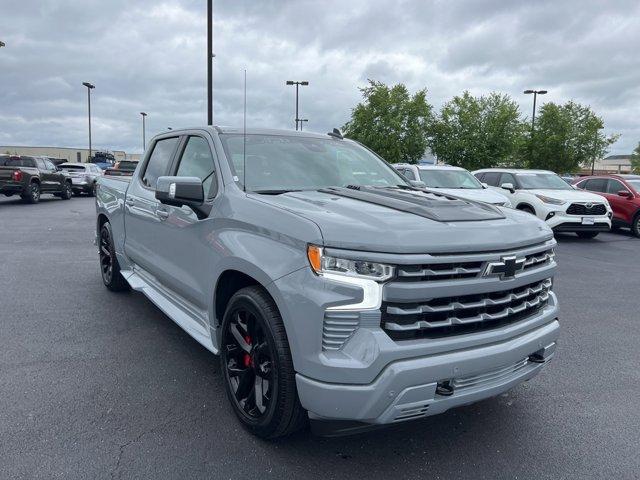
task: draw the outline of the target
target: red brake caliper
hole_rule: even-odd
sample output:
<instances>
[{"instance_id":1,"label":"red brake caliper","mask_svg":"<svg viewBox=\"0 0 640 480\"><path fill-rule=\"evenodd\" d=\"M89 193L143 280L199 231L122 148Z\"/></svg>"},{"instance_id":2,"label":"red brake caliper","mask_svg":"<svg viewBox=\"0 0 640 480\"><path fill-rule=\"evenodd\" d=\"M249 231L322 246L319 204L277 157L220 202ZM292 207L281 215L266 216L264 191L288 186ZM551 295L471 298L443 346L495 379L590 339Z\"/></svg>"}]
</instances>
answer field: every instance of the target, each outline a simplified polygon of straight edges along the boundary
<instances>
[{"instance_id":1,"label":"red brake caliper","mask_svg":"<svg viewBox=\"0 0 640 480\"><path fill-rule=\"evenodd\" d=\"M245 367L253 366L253 364L252 357L247 353L244 354L243 362ZM252 345L251 339L248 335L247 337L246 335L245 340L248 345Z\"/></svg>"}]
</instances>

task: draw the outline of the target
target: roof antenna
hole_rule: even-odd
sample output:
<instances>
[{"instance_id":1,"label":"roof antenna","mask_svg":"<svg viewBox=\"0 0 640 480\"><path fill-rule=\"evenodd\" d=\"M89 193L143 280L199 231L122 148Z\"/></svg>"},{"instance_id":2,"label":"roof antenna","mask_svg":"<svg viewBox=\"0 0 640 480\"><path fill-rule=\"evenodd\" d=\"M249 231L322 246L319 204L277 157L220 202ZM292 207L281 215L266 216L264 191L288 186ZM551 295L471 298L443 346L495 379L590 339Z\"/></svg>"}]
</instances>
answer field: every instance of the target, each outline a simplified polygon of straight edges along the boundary
<instances>
[{"instance_id":1,"label":"roof antenna","mask_svg":"<svg viewBox=\"0 0 640 480\"><path fill-rule=\"evenodd\" d=\"M243 191L246 192L246 109L247 73L245 68L244 73L244 101L243 124Z\"/></svg>"},{"instance_id":2,"label":"roof antenna","mask_svg":"<svg viewBox=\"0 0 640 480\"><path fill-rule=\"evenodd\" d=\"M342 133L338 128L334 128L332 132L327 133L329 136L340 139L343 139L344 137Z\"/></svg>"}]
</instances>

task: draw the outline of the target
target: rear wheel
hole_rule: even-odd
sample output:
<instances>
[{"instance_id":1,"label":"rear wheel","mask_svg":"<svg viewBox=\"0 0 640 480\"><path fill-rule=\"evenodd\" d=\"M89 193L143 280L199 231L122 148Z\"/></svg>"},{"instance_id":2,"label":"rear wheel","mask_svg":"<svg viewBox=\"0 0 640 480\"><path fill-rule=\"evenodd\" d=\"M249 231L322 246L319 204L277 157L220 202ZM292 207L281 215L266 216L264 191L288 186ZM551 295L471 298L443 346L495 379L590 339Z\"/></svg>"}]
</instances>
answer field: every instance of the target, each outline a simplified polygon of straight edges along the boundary
<instances>
[{"instance_id":1,"label":"rear wheel","mask_svg":"<svg viewBox=\"0 0 640 480\"><path fill-rule=\"evenodd\" d=\"M100 232L99 247L99 255L101 275L104 284L109 290L116 291L125 291L130 289L129 285L120 272L119 264L116 257L111 227L109 222L105 222L101 228Z\"/></svg>"},{"instance_id":2,"label":"rear wheel","mask_svg":"<svg viewBox=\"0 0 640 480\"><path fill-rule=\"evenodd\" d=\"M639 238L640 238L640 213L638 213L635 217L631 225L631 233L635 236Z\"/></svg>"},{"instance_id":3,"label":"rear wheel","mask_svg":"<svg viewBox=\"0 0 640 480\"><path fill-rule=\"evenodd\" d=\"M576 232L577 236L581 238L588 239L592 239L596 237L599 233L600 232Z\"/></svg>"},{"instance_id":4,"label":"rear wheel","mask_svg":"<svg viewBox=\"0 0 640 480\"><path fill-rule=\"evenodd\" d=\"M250 432L264 438L275 438L285 436L303 427L306 421L306 413L300 404L297 392L294 372L288 341L282 320L277 308L270 296L260 287L252 286L241 289L230 299L222 324L221 363L226 391L237 417Z\"/></svg>"},{"instance_id":5,"label":"rear wheel","mask_svg":"<svg viewBox=\"0 0 640 480\"><path fill-rule=\"evenodd\" d=\"M60 198L63 200L70 200L73 194L71 184L65 182L63 186L62 190L60 194Z\"/></svg>"},{"instance_id":6,"label":"rear wheel","mask_svg":"<svg viewBox=\"0 0 640 480\"><path fill-rule=\"evenodd\" d=\"M39 202L40 198L40 185L36 182L32 182L29 186L26 192L21 196L23 200L27 203L34 204Z\"/></svg>"}]
</instances>

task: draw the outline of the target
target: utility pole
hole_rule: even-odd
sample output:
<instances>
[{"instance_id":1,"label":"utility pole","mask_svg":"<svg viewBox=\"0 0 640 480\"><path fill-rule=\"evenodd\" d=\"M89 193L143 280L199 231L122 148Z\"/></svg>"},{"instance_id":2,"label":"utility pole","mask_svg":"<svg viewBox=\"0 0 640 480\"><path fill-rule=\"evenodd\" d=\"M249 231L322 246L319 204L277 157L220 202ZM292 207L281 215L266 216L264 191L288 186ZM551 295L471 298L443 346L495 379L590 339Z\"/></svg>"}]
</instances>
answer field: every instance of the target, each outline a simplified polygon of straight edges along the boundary
<instances>
[{"instance_id":1,"label":"utility pole","mask_svg":"<svg viewBox=\"0 0 640 480\"><path fill-rule=\"evenodd\" d=\"M215 55L213 52L213 0L207 0L207 99L208 121L209 126L213 125L213 59Z\"/></svg>"}]
</instances>

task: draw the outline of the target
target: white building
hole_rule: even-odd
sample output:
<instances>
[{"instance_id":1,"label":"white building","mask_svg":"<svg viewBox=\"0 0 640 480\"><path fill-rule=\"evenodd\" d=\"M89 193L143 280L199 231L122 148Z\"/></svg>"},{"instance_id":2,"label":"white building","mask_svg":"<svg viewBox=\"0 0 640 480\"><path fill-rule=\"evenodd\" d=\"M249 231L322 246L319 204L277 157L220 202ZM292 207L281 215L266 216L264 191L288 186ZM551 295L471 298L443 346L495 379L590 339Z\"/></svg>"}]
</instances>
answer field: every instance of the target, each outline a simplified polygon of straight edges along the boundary
<instances>
[{"instance_id":1,"label":"white building","mask_svg":"<svg viewBox=\"0 0 640 480\"><path fill-rule=\"evenodd\" d=\"M34 146L0 146L0 154L22 155L33 156L44 156L63 159L69 162L86 162L89 154L89 150L85 148L53 147ZM113 150L112 152L117 161L124 160L141 160L141 154L128 154L123 151ZM94 153L100 149L91 151Z\"/></svg>"}]
</instances>

